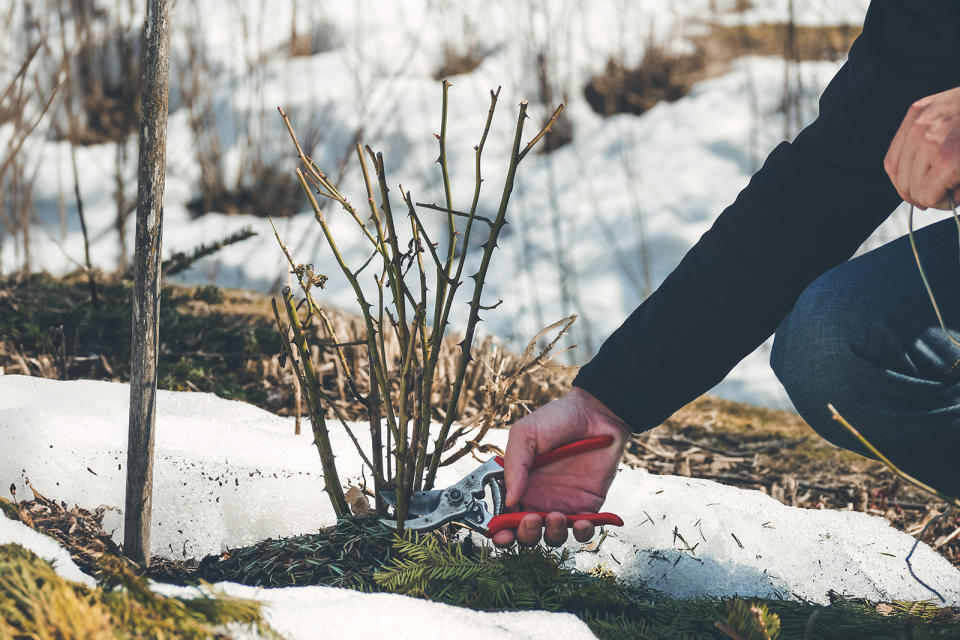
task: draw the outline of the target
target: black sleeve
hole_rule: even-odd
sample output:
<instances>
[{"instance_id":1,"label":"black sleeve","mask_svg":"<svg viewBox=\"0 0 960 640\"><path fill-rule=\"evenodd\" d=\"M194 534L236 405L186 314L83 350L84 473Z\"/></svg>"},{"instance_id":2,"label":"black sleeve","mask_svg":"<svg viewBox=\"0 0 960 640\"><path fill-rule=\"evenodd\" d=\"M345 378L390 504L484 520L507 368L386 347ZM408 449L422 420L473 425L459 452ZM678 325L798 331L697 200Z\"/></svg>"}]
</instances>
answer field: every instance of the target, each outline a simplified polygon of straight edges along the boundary
<instances>
[{"instance_id":1,"label":"black sleeve","mask_svg":"<svg viewBox=\"0 0 960 640\"><path fill-rule=\"evenodd\" d=\"M605 341L596 357L581 369L573 384L587 390L638 431L657 426L673 412L716 384L743 358L769 337L804 289L818 275L849 258L874 229L899 205L900 199L883 170L883 157L906 111L914 100L960 85L960 0L874 0L867 12L863 32L851 48L848 59L821 96L819 117L791 143L780 143L743 190L656 291Z\"/></svg>"}]
</instances>

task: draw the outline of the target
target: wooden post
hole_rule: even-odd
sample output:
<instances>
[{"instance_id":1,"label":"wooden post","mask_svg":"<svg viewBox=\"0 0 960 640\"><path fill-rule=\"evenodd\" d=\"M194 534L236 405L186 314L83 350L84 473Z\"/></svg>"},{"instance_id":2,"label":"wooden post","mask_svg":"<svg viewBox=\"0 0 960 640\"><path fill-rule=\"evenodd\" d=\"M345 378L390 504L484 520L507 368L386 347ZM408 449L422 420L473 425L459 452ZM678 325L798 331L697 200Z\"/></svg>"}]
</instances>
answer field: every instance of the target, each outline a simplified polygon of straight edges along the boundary
<instances>
[{"instance_id":1,"label":"wooden post","mask_svg":"<svg viewBox=\"0 0 960 640\"><path fill-rule=\"evenodd\" d=\"M132 348L126 491L124 519L124 554L145 568L149 563L152 497L159 316L162 215L162 201L165 173L166 130L168 113L169 54L171 0L148 0L143 34L142 101L139 140L138 193L136 228L135 267L132 313Z\"/></svg>"}]
</instances>

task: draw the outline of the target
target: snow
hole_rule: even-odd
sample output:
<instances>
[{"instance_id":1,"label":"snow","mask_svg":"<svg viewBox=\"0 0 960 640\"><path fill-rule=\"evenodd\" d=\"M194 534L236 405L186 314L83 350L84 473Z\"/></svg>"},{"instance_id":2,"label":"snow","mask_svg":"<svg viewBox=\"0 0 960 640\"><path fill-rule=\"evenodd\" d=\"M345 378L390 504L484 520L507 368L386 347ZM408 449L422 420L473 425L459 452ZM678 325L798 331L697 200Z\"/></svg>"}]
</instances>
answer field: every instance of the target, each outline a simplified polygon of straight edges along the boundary
<instances>
[{"instance_id":1,"label":"snow","mask_svg":"<svg viewBox=\"0 0 960 640\"><path fill-rule=\"evenodd\" d=\"M275 107L283 104L300 135L313 128L319 141L313 152L320 166L334 176L339 159L347 157L340 188L355 204L364 198L360 173L348 144L362 124L364 141L384 153L391 187L400 182L421 202L442 200L433 133L439 129L439 84L433 77L447 45L461 52L475 45L485 56L473 72L453 77L449 109L449 162L455 206L465 208L473 192L473 146L478 141L491 89L503 85L498 111L486 145L480 214L496 207L519 100L531 97L529 130L556 106L540 103L535 55L544 53L555 94L567 103L563 118L573 124L574 142L550 155L530 154L520 167L506 230L490 271L486 301L504 300L480 328L521 346L543 326L574 311L581 317L574 330L576 364L588 361L603 339L658 285L743 186L765 156L785 135L781 104L785 63L780 58L746 58L735 61L724 75L698 83L687 97L638 116L599 117L587 104L581 88L613 58L628 66L638 63L649 45L660 43L677 50L690 46L686 36L710 21L754 23L784 21L792 4L799 25L860 23L866 0L755 0L745 14L732 12L733 0L565 2L559 11L550 3L511 0L437 5L424 0L395 3L299 3L300 31L322 33L327 45L313 56L289 58L282 53L290 32L293 0L196 1L177 5L172 20L172 88L164 230L164 255L193 248L249 225L260 235L225 250L178 277L181 282L238 286L267 291L286 278L284 261L265 218L211 212L194 220L185 205L199 194L198 142L181 95L190 40L197 40L210 67L209 89L228 185L243 173L251 140L269 164L292 169L289 144ZM68 144L39 138L26 146L36 169L37 218L30 236L33 263L57 274L79 266L84 251L73 198L66 196L66 225L62 231L58 200L72 189ZM114 196L116 145L104 144L76 149L94 263L111 269L119 257ZM323 302L350 310L356 303L304 202L304 212L278 223L296 258L331 276ZM790 406L767 364L768 343L739 365L713 392L721 396L773 406ZM803 61L796 70L804 85L800 102L805 122L814 118L817 96L841 63ZM347 259L357 265L369 255L351 221L339 211L328 213ZM17 269L23 256L21 241L0 237L0 271ZM136 140L129 140L121 170L131 202L135 196ZM870 247L906 231L900 218L887 223L866 245ZM461 327L468 309L463 291L451 321ZM0 38L0 51L14 56L17 40ZM132 247L134 227L130 221L126 246ZM0 144L10 128L0 126Z\"/></svg>"},{"instance_id":2,"label":"snow","mask_svg":"<svg viewBox=\"0 0 960 640\"><path fill-rule=\"evenodd\" d=\"M571 614L540 611L508 612L481 612L399 595L382 593L366 594L351 590L314 586L260 590L241 585L220 583L216 585L230 595L257 599L266 603L266 621L287 640L306 640L334 638L360 638L378 640L389 637L401 640L421 640L435 634L466 640L485 640L498 637L510 637L524 639L591 639L595 637L583 621Z\"/></svg>"},{"instance_id":3,"label":"snow","mask_svg":"<svg viewBox=\"0 0 960 640\"><path fill-rule=\"evenodd\" d=\"M791 508L759 491L745 490L700 479L653 475L622 468L603 509L618 512L629 525L612 529L596 554L578 553L577 565L584 570L602 562L607 568L615 568L624 579L642 579L652 588L680 597L733 595L769 597L798 597L825 604L828 590L878 600L926 600L934 595L910 576L904 561L915 540L890 526L885 519L860 512ZM950 602L960 602L960 572L927 545L920 544L910 561L918 577L943 595Z\"/></svg>"},{"instance_id":4,"label":"snow","mask_svg":"<svg viewBox=\"0 0 960 640\"><path fill-rule=\"evenodd\" d=\"M885 519L860 513L788 507L759 492L742 490L705 480L655 475L621 466L603 509L622 515L627 526L609 529L598 550L570 542L578 568L586 569L601 564L629 580L643 580L660 591L677 596L722 595L797 597L824 603L831 588L849 595L877 599L928 599L932 594L910 577L904 561L915 539L890 527ZM333 513L321 489L320 464L309 435L293 436L293 422L245 404L207 394L160 391L158 395L154 508L152 552L175 557L204 555L271 537L306 533L334 522ZM123 508L128 385L96 381L59 381L8 375L0 378L0 487L14 482L21 496L26 492L26 479L47 496L88 507L103 504ZM918 577L939 591L950 604L960 604L960 572L924 543L919 545L911 561ZM343 481L361 482L361 462L341 427L334 427L331 437ZM478 463L465 459L441 470L438 485L449 484L474 468ZM297 592L277 607L302 610L303 599L328 597L318 591ZM503 446L507 431L491 432L488 442ZM355 424L355 432L362 444L366 438L364 424ZM114 537L122 540L120 517L114 516Z\"/></svg>"}]
</instances>

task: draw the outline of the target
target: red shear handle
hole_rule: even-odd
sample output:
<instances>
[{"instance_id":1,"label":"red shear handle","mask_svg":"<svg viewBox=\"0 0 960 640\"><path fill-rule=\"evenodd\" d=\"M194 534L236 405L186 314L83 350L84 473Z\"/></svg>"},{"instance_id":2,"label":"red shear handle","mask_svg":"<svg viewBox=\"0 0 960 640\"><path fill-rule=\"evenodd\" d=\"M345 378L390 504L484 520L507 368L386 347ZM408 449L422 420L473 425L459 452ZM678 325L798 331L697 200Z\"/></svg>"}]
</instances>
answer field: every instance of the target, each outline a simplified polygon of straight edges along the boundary
<instances>
[{"instance_id":1,"label":"red shear handle","mask_svg":"<svg viewBox=\"0 0 960 640\"><path fill-rule=\"evenodd\" d=\"M537 514L545 521L547 512L527 512L514 512L493 516L488 525L486 536L491 537L499 531L506 529L516 529L519 525L522 518L531 513ZM586 520L595 525L608 525L623 526L624 522L617 514L605 512L603 513L565 514L568 528L575 522L581 520Z\"/></svg>"},{"instance_id":2,"label":"red shear handle","mask_svg":"<svg viewBox=\"0 0 960 640\"><path fill-rule=\"evenodd\" d=\"M578 454L601 449L608 447L614 442L613 436L597 436L569 443L561 446L551 451L536 457L533 461L531 469L536 469L558 460ZM493 459L501 466L505 466L502 456L497 456Z\"/></svg>"}]
</instances>

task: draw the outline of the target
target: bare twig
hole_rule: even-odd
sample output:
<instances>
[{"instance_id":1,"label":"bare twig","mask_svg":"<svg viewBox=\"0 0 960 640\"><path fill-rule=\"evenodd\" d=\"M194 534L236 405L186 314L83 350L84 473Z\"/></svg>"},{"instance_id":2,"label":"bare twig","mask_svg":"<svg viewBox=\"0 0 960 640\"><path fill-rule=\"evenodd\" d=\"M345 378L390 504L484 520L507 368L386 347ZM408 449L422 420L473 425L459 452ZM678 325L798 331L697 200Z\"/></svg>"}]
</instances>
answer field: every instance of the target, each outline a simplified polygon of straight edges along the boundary
<instances>
[{"instance_id":1,"label":"bare twig","mask_svg":"<svg viewBox=\"0 0 960 640\"><path fill-rule=\"evenodd\" d=\"M486 217L474 214L462 212L444 207L431 203L427 203L417 202L416 205L427 209L447 213L455 216L474 219L485 223L490 227L494 226L494 221Z\"/></svg>"}]
</instances>

